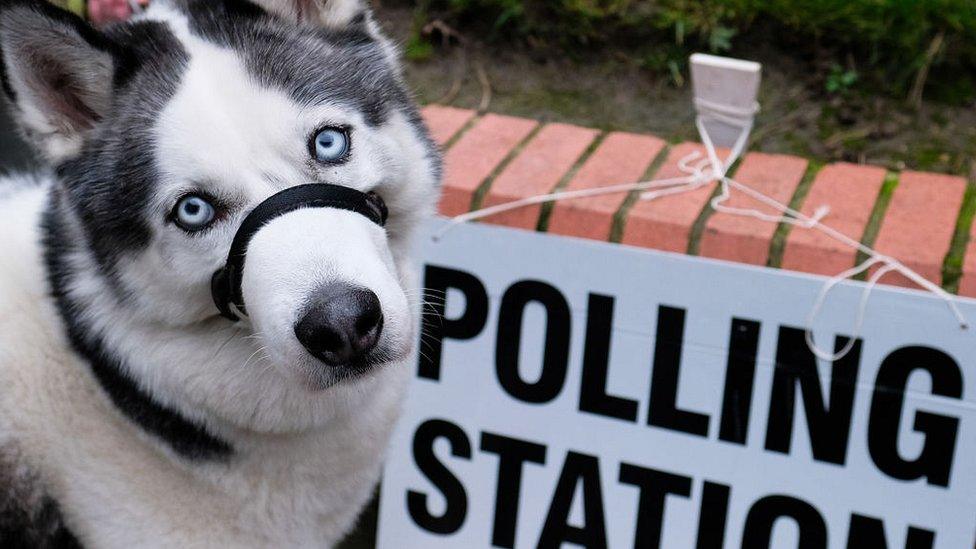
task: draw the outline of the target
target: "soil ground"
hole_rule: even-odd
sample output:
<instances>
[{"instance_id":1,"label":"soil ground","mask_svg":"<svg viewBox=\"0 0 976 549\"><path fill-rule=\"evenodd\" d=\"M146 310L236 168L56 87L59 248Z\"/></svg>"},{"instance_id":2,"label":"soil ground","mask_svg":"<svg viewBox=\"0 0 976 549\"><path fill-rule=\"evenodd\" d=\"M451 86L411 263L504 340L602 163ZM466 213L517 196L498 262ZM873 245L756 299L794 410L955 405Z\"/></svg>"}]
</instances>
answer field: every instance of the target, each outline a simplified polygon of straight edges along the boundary
<instances>
[{"instance_id":1,"label":"soil ground","mask_svg":"<svg viewBox=\"0 0 976 549\"><path fill-rule=\"evenodd\" d=\"M520 48L486 44L473 37L463 37L463 45L456 39L446 46L439 42L426 60L407 60L406 76L422 103L434 102L552 121L566 122L603 129L654 133L673 142L695 138L690 83L675 84L672 78L641 67L624 53L607 49L570 58L556 58ZM808 66L770 48L747 48L735 55L763 62L763 83L759 99L762 106L752 138L752 149L796 154L822 161L842 160L881 165L893 170L916 169L976 177L976 105L956 106L925 102L917 109L901 99L879 97L858 91L857 85L835 94L826 93L822 81L807 74ZM377 13L386 31L403 44L409 39L414 23L410 8L382 7Z\"/></svg>"}]
</instances>

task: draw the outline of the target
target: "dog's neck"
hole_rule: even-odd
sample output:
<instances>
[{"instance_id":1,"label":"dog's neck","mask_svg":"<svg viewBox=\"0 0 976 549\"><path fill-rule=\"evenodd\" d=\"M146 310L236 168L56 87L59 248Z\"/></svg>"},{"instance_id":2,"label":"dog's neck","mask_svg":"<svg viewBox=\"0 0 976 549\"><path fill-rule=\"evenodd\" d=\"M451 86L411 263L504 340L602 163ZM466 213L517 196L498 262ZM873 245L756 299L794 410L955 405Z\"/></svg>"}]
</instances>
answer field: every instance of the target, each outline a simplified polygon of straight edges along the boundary
<instances>
[{"instance_id":1,"label":"dog's neck","mask_svg":"<svg viewBox=\"0 0 976 549\"><path fill-rule=\"evenodd\" d=\"M90 309L95 304L81 302L71 289L80 275L70 263L76 251L71 248L80 242L80 235L71 233L70 222L59 216L60 211L55 195L44 215L43 222L44 258L49 286L65 332L74 351L90 366L93 376L117 409L129 419L156 437L182 458L193 460L226 460L234 451L229 442L213 434L203 421L189 418L180 411L162 403L142 388L131 376L126 356L109 346L90 323Z\"/></svg>"}]
</instances>

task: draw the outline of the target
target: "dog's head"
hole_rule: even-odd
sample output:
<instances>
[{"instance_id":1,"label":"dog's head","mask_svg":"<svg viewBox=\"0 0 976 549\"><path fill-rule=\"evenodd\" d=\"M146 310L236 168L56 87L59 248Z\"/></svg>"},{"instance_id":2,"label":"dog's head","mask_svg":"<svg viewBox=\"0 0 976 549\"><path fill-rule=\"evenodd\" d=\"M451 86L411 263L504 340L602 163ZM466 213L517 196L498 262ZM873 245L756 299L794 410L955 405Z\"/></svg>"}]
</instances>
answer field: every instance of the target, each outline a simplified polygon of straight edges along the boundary
<instances>
[{"instance_id":1,"label":"dog's head","mask_svg":"<svg viewBox=\"0 0 976 549\"><path fill-rule=\"evenodd\" d=\"M219 317L211 296L211 277L223 264L242 220L261 202L283 189L313 183L340 185L382 197L390 214L385 228L354 212L328 208L300 209L272 219L250 239L241 283L251 336L278 371L307 388L321 389L408 354L414 336L404 250L419 220L433 211L440 163L399 73L395 51L379 32L363 0L155 0L147 12L126 23L98 30L42 1L0 0L0 54L3 60L2 84L24 133L54 165L59 176L54 195L61 221L73 236L64 263L75 272L67 290L76 304L113 302L111 315L98 307L79 308L96 333L110 339L113 322L136 322L161 332L230 323ZM183 365L182 378L189 381L212 365Z\"/></svg>"}]
</instances>

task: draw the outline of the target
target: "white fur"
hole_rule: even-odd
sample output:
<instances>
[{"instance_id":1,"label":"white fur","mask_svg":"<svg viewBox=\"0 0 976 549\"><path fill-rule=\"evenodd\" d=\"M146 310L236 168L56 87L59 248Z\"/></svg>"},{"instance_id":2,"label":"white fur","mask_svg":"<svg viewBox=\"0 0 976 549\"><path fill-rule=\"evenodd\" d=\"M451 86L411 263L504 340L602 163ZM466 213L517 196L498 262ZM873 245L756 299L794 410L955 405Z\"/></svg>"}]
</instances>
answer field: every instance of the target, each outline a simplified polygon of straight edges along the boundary
<instances>
[{"instance_id":1,"label":"white fur","mask_svg":"<svg viewBox=\"0 0 976 549\"><path fill-rule=\"evenodd\" d=\"M255 3L270 11L285 17L292 18L298 21L319 24L329 27L340 28L348 25L352 18L365 8L363 0L255 0Z\"/></svg>"},{"instance_id":2,"label":"white fur","mask_svg":"<svg viewBox=\"0 0 976 549\"><path fill-rule=\"evenodd\" d=\"M433 207L435 183L427 153L406 119L398 113L380 128L369 128L360 114L331 104L305 108L251 80L234 53L192 37L177 12L160 5L144 16L168 21L190 54L190 63L176 94L156 124L157 156L163 179L154 196L155 219L151 247L118 268L125 286L136 289L133 301L120 305L100 277L81 278L69 289L73 298L89 305L89 322L125 357L140 386L160 402L209 427L236 449L230 464L187 463L122 415L107 398L83 361L70 351L47 291L37 224L50 183L13 192L0 199L0 255L11 259L0 263L0 446L13 444L36 468L82 542L97 547L331 546L348 530L374 486L410 372L406 362L416 330L409 297L416 287L409 253L413 231ZM362 378L323 389L322 366L303 350L292 330L299 312L317 286L334 281L353 282L376 292L386 318L381 342L397 359ZM322 180L382 194L391 209L391 223L385 231L355 213L331 210L302 210L280 217L258 232L249 246L242 286L251 318L235 325L216 317L209 293L209 277L223 262L237 226L250 208L284 187ZM179 196L198 185L239 204L233 217L192 238L164 219ZM322 167L307 161L307 139L316 128L339 123L352 128L354 158L342 166ZM87 253L69 258L80 272L94 272Z\"/></svg>"}]
</instances>

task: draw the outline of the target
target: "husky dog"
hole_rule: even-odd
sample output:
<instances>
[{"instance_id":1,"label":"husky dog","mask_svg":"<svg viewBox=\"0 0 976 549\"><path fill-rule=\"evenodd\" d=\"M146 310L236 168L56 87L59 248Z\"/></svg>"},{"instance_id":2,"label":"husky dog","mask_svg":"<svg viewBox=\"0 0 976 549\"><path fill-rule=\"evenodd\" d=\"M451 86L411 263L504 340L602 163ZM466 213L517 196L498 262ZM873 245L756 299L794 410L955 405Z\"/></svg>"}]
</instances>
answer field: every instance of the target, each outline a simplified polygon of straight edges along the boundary
<instances>
[{"instance_id":1,"label":"husky dog","mask_svg":"<svg viewBox=\"0 0 976 549\"><path fill-rule=\"evenodd\" d=\"M338 542L353 524L378 479L383 455L410 375L406 362L415 340L415 275L410 270L411 239L434 208L441 162L402 80L395 50L380 32L363 0L155 0L148 10L126 23L98 30L40 0L0 0L0 51L3 89L22 131L50 164L50 172L0 182L0 546L62 547L328 547ZM269 220L250 240L240 286L248 317L236 323L220 315L211 296L211 276L223 266L238 228L256 206L285 189L308 184L343 186L383 199L389 209L385 229L358 213L330 208L301 208Z\"/></svg>"}]
</instances>

